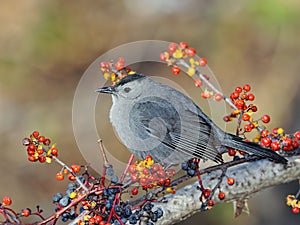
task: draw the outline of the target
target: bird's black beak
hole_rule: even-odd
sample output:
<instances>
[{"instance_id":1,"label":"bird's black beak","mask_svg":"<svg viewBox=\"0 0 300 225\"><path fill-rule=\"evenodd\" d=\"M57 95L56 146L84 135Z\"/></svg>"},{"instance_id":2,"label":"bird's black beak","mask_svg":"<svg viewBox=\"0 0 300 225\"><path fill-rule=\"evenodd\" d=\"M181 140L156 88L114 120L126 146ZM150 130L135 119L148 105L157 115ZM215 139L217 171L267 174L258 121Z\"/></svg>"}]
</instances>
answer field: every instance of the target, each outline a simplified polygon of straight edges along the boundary
<instances>
[{"instance_id":1,"label":"bird's black beak","mask_svg":"<svg viewBox=\"0 0 300 225\"><path fill-rule=\"evenodd\" d=\"M98 92L110 94L114 94L115 92L115 88L113 86L109 86L107 87L103 87L96 90L96 92Z\"/></svg>"}]
</instances>

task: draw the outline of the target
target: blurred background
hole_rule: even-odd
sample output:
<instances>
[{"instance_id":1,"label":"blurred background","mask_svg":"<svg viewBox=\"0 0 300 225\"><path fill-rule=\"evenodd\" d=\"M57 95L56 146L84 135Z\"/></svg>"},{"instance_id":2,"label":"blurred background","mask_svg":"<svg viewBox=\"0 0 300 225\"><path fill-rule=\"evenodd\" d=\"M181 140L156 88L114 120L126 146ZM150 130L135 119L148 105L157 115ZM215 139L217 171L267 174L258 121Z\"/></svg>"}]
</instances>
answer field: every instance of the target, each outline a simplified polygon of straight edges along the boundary
<instances>
[{"instance_id":1,"label":"blurred background","mask_svg":"<svg viewBox=\"0 0 300 225\"><path fill-rule=\"evenodd\" d=\"M56 192L65 190L66 182L56 182L55 175L61 168L56 164L45 165L29 163L26 158L26 150L21 144L22 139L36 129L58 143L60 157L67 163L86 163L78 150L73 133L72 124L72 103L77 84L86 69L96 58L110 49L129 42L141 40L186 41L191 46L195 47L199 55L206 57L225 94L229 94L236 86L247 83L252 84L261 115L267 113L273 117L269 127L284 127L290 134L300 128L299 114L300 92L299 86L300 54L300 2L296 0L248 0L244 1L172 0L83 1L64 1L60 0L44 1L32 0L22 1L12 0L0 2L0 141L1 151L0 175L1 179L0 197L7 195L13 197L13 207L17 210L27 207L34 208L38 203L45 211L45 215L50 215L54 209L51 198ZM249 204L251 214L234 219L232 204L217 205L212 211L198 214L179 224L227 224L245 225L270 224L299 224L299 215L295 216L285 204L286 195L295 192L298 187L296 182L263 191L251 198ZM116 144L113 131L108 122L99 129L107 146L123 146ZM157 71L170 79L174 79L167 68L140 65L137 70L148 74ZM194 99L200 94L189 79L174 80L184 87ZM99 119L108 121L108 112L111 98L105 97L102 103L104 116ZM124 150L123 159L129 155ZM233 133L234 129L229 127L228 131Z\"/></svg>"}]
</instances>

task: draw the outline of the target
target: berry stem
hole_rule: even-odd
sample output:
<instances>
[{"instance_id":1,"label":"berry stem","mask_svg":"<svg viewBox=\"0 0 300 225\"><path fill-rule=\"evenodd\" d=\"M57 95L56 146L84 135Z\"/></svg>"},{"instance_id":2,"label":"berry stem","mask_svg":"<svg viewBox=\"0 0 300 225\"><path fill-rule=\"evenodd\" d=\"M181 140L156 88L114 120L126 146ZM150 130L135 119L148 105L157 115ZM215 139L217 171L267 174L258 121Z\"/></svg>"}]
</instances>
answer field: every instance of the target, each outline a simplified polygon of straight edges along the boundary
<instances>
[{"instance_id":1,"label":"berry stem","mask_svg":"<svg viewBox=\"0 0 300 225\"><path fill-rule=\"evenodd\" d=\"M196 69L195 73L199 76L202 81L205 82L206 85L210 87L213 92L217 94L221 94L225 102L227 102L233 109L237 109L237 108L228 97L227 97L220 91L210 82L207 79L200 71ZM185 61L181 59L181 60L178 61L178 64L180 64L187 68L191 68Z\"/></svg>"},{"instance_id":2,"label":"berry stem","mask_svg":"<svg viewBox=\"0 0 300 225\"><path fill-rule=\"evenodd\" d=\"M131 165L134 158L134 154L131 154L126 167L124 171L120 180L121 184L123 182L129 169L130 165Z\"/></svg>"},{"instance_id":3,"label":"berry stem","mask_svg":"<svg viewBox=\"0 0 300 225\"><path fill-rule=\"evenodd\" d=\"M81 181L78 177L72 170L72 169L63 162L56 157L57 156L52 156L53 159L64 168L68 170L75 178L79 185L80 185L87 193L88 189Z\"/></svg>"}]
</instances>

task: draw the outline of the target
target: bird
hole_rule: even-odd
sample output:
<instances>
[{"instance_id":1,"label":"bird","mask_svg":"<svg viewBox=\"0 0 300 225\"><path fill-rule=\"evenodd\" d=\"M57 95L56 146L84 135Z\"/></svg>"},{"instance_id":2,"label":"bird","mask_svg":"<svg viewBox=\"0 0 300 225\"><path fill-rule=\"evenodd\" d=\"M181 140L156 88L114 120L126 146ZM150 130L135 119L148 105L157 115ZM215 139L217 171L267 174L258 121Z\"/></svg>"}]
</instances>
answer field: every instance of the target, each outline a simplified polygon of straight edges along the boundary
<instances>
[{"instance_id":1,"label":"bird","mask_svg":"<svg viewBox=\"0 0 300 225\"><path fill-rule=\"evenodd\" d=\"M141 160L150 155L154 161L166 167L183 163L195 158L205 160L209 159L219 164L223 162L221 151L224 147L236 149L263 158L267 158L278 163L287 164L287 159L274 152L273 150L265 148L254 142L247 142L240 137L226 132L217 126L189 97L177 90L167 85L158 82L143 74L136 73L131 75L126 76L112 86L101 87L95 91L112 95L112 104L109 115L110 121L119 138L129 151Z\"/></svg>"}]
</instances>

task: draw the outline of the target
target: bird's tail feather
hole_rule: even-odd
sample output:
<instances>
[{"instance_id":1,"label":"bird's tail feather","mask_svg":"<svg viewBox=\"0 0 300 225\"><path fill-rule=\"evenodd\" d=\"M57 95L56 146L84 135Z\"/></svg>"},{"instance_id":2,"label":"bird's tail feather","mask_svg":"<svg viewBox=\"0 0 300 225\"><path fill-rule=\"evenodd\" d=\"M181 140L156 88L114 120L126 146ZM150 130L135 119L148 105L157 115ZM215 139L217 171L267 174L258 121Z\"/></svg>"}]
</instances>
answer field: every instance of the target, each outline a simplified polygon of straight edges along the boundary
<instances>
[{"instance_id":1,"label":"bird's tail feather","mask_svg":"<svg viewBox=\"0 0 300 225\"><path fill-rule=\"evenodd\" d=\"M259 156L261 157L270 159L280 163L287 164L287 159L286 159L275 152L273 150L261 147L261 146L256 143L252 142L247 142L238 136L227 133L226 132L223 145L231 148L236 149Z\"/></svg>"}]
</instances>

